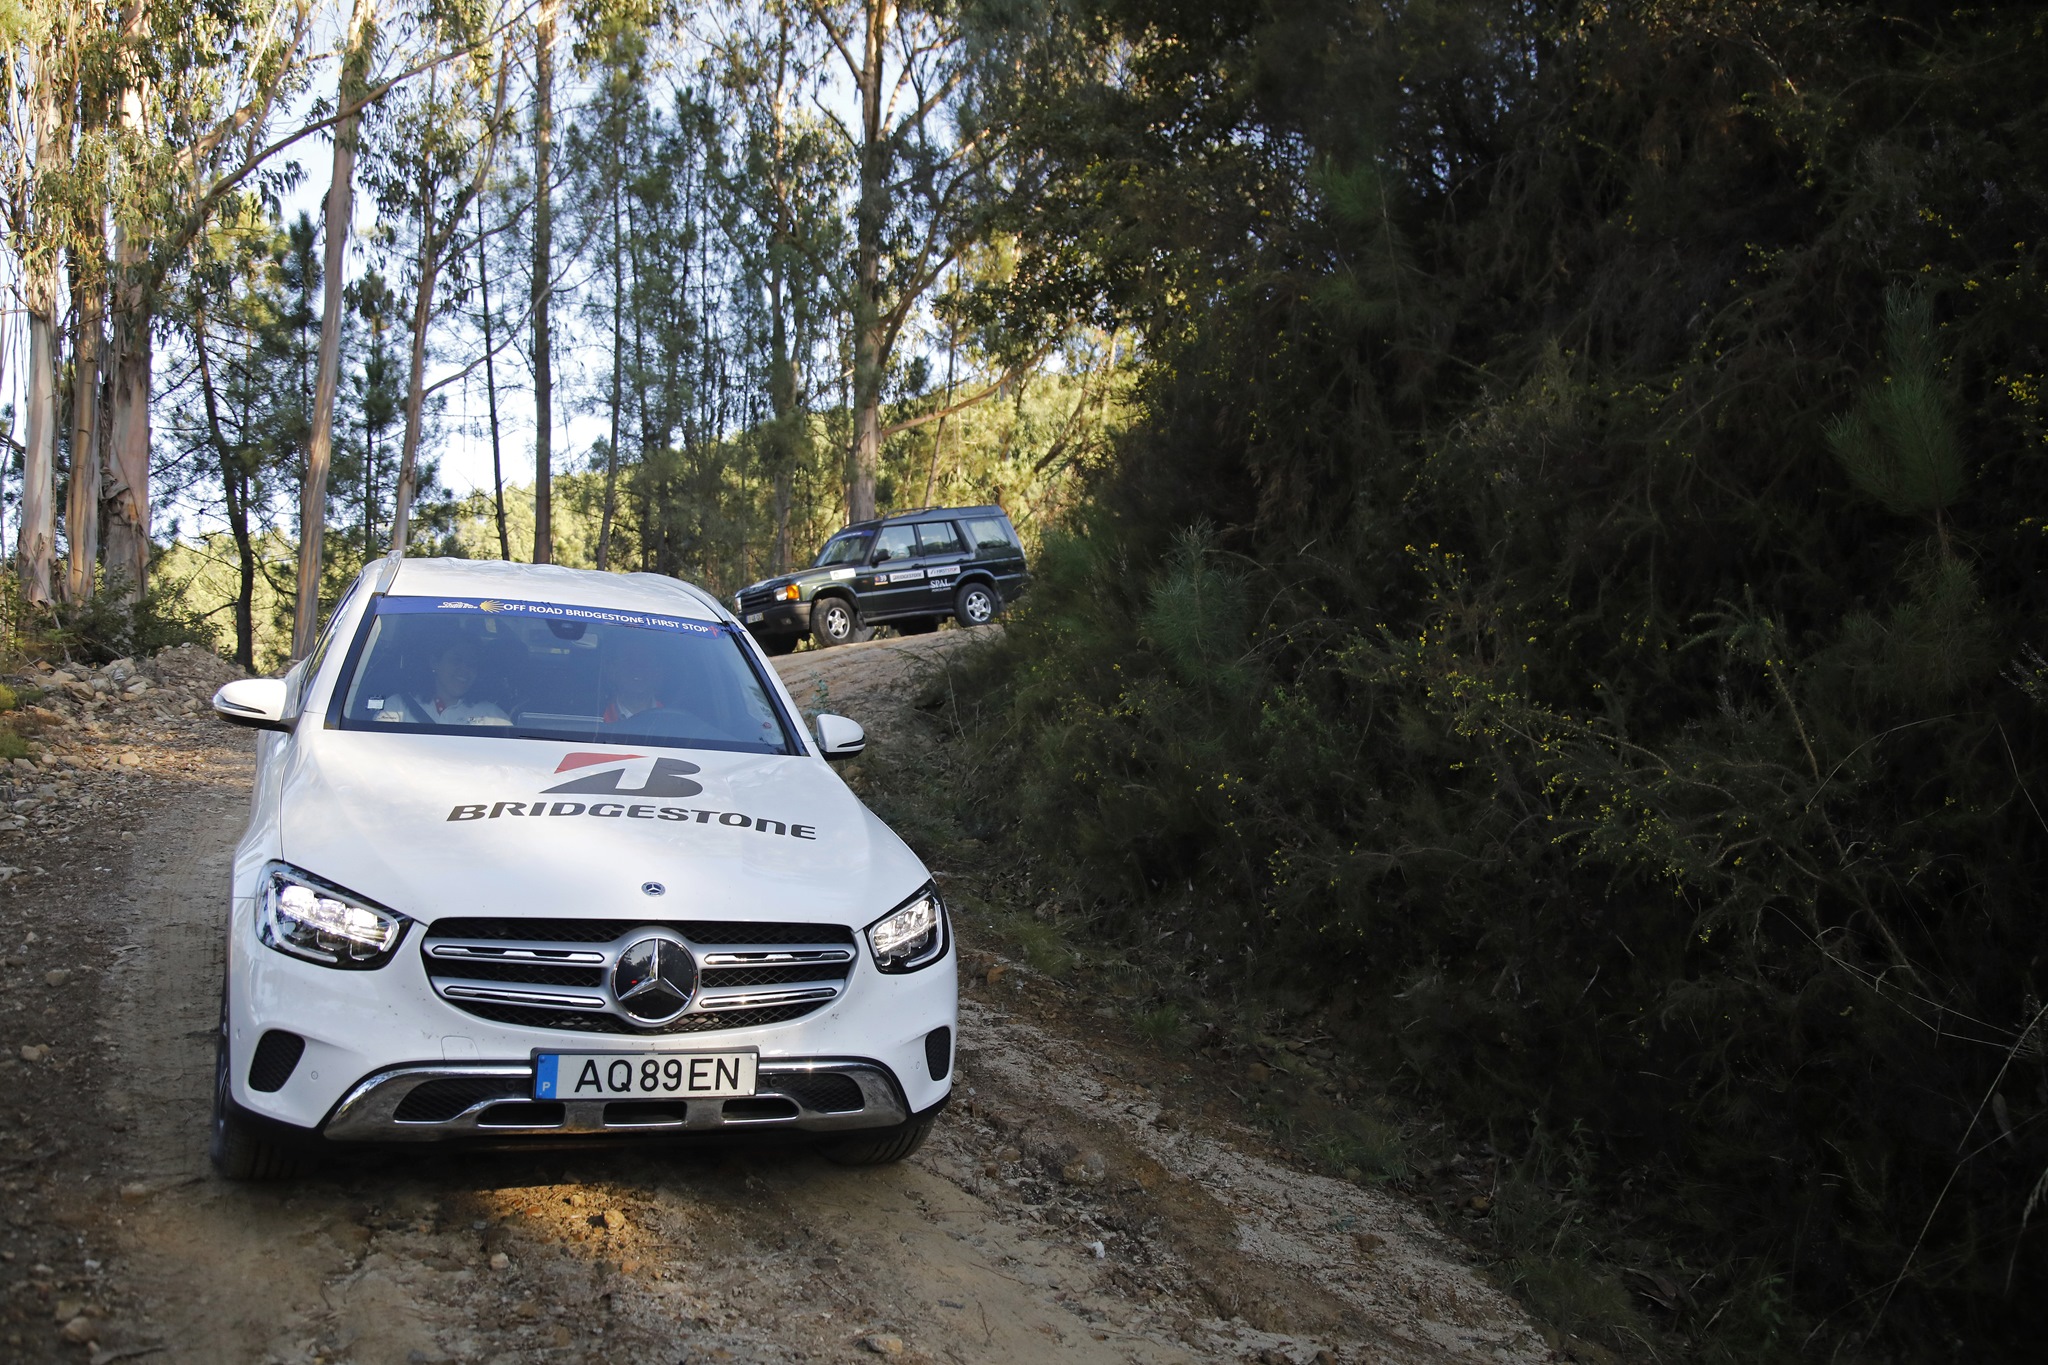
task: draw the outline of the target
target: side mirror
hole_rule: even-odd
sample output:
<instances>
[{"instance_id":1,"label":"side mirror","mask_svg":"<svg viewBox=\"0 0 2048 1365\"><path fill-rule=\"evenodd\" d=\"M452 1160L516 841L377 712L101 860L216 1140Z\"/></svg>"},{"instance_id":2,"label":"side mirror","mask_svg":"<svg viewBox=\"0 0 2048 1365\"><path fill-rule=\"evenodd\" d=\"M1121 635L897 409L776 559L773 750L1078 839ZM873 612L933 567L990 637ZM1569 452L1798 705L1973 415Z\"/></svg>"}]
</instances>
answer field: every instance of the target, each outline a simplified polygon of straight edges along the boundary
<instances>
[{"instance_id":1,"label":"side mirror","mask_svg":"<svg viewBox=\"0 0 2048 1365\"><path fill-rule=\"evenodd\" d=\"M814 719L814 731L821 754L828 761L839 761L859 755L865 749L865 732L860 724L846 717L821 712Z\"/></svg>"},{"instance_id":2,"label":"side mirror","mask_svg":"<svg viewBox=\"0 0 2048 1365\"><path fill-rule=\"evenodd\" d=\"M242 679L225 684L213 695L212 706L217 716L231 723L250 728L289 732L292 727L283 715L288 697L287 683L281 679Z\"/></svg>"}]
</instances>

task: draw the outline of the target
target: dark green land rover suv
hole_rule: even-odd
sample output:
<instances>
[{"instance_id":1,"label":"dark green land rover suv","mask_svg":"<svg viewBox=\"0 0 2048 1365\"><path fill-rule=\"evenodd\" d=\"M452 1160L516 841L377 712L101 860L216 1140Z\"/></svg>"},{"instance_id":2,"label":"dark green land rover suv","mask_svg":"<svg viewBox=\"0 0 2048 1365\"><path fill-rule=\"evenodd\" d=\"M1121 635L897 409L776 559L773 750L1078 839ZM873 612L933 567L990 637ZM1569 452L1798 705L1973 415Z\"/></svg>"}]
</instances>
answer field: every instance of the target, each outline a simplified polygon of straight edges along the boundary
<instances>
[{"instance_id":1,"label":"dark green land rover suv","mask_svg":"<svg viewBox=\"0 0 2048 1365\"><path fill-rule=\"evenodd\" d=\"M832 537L809 568L754 584L737 593L734 606L747 628L770 654L789 653L807 631L823 647L867 639L874 625L887 624L904 633L923 633L951 616L967 627L987 624L1027 583L1025 558L1013 524L999 506L929 508L851 525Z\"/></svg>"}]
</instances>

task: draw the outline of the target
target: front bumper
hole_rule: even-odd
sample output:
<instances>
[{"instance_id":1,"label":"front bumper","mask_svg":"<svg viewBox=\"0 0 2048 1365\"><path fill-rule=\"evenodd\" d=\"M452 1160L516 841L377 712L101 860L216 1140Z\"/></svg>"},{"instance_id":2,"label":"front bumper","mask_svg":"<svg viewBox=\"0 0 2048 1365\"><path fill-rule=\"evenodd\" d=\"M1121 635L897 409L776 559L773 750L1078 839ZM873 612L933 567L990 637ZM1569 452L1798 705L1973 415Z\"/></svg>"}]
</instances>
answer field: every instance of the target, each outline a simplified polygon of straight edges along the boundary
<instances>
[{"instance_id":1,"label":"front bumper","mask_svg":"<svg viewBox=\"0 0 2048 1365\"><path fill-rule=\"evenodd\" d=\"M744 609L740 614L742 622L753 635L776 637L805 634L810 630L811 603L807 601L792 602L776 601L764 607Z\"/></svg>"},{"instance_id":2,"label":"front bumper","mask_svg":"<svg viewBox=\"0 0 2048 1365\"><path fill-rule=\"evenodd\" d=\"M862 951L838 999L808 1015L785 1022L674 1035L593 1034L494 1022L457 1008L435 994L413 937L390 964L374 971L338 971L286 956L262 945L254 933L254 901L236 899L228 941L229 1079L235 1105L253 1116L339 1139L399 1140L503 1134L771 1128L823 1131L888 1126L941 1104L950 1093L952 1040L957 1036L957 949L929 967L906 975L883 975ZM532 1103L532 1058L537 1052L608 1051L637 1054L750 1050L759 1053L759 1099L783 1104L690 1101L682 1114L607 1113L601 1104L571 1104L547 1116L489 1112L495 1104ZM492 1082L468 1103L416 1125L396 1118L399 1106L425 1081L464 1079ZM860 1090L863 1103L851 1110L809 1102L782 1081L819 1071L847 1075ZM250 1084L261 1040L275 1030L305 1040L281 1083L261 1091ZM933 1034L948 1029L939 1048Z\"/></svg>"},{"instance_id":3,"label":"front bumper","mask_svg":"<svg viewBox=\"0 0 2048 1365\"><path fill-rule=\"evenodd\" d=\"M533 1101L534 1068L526 1063L464 1066L425 1064L396 1067L371 1075L351 1089L322 1128L322 1136L335 1141L426 1141L439 1139L592 1134L643 1135L773 1129L825 1132L898 1125L910 1117L901 1093L885 1067L860 1059L765 1062L758 1071L756 1096L742 1100Z\"/></svg>"}]
</instances>

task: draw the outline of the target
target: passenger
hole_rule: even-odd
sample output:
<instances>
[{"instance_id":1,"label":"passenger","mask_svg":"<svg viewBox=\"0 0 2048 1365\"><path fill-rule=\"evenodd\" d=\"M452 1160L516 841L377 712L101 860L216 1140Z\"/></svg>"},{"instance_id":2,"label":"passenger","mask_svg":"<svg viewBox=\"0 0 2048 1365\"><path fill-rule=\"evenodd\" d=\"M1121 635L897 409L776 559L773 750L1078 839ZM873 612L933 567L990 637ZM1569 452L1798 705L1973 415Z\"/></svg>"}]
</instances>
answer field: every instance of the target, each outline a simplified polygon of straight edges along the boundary
<instances>
[{"instance_id":1,"label":"passenger","mask_svg":"<svg viewBox=\"0 0 2048 1365\"><path fill-rule=\"evenodd\" d=\"M602 714L603 724L617 724L645 711L662 709L663 705L657 691L662 675L658 649L654 641L641 630L628 628L617 640L616 654L607 671L611 697Z\"/></svg>"},{"instance_id":2,"label":"passenger","mask_svg":"<svg viewBox=\"0 0 2048 1365\"><path fill-rule=\"evenodd\" d=\"M478 678L479 662L477 646L465 638L456 638L443 648L433 662L434 697L425 703L398 693L386 697L378 722L435 725L511 725L511 721L502 708L486 700L471 699L468 694Z\"/></svg>"}]
</instances>

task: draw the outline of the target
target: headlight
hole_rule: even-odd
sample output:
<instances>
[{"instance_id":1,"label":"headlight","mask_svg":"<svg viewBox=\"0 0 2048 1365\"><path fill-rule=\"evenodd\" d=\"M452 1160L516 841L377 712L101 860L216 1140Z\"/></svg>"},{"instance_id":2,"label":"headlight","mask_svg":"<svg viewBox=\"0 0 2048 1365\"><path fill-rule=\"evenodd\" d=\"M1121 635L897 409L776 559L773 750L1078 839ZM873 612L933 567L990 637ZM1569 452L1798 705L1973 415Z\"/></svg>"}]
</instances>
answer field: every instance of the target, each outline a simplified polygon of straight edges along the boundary
<instances>
[{"instance_id":1,"label":"headlight","mask_svg":"<svg viewBox=\"0 0 2048 1365\"><path fill-rule=\"evenodd\" d=\"M388 963L404 936L409 920L286 864L274 863L267 868L258 912L258 934L263 943L279 952L332 967L347 969L376 969Z\"/></svg>"},{"instance_id":2,"label":"headlight","mask_svg":"<svg viewBox=\"0 0 2048 1365\"><path fill-rule=\"evenodd\" d=\"M778 593L781 599L788 601L801 601L801 588L796 584L792 583L784 586Z\"/></svg>"},{"instance_id":3,"label":"headlight","mask_svg":"<svg viewBox=\"0 0 2048 1365\"><path fill-rule=\"evenodd\" d=\"M947 926L944 908L934 886L928 884L913 897L868 928L866 935L878 969L886 973L905 973L920 969L943 957L948 947Z\"/></svg>"}]
</instances>

